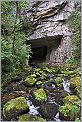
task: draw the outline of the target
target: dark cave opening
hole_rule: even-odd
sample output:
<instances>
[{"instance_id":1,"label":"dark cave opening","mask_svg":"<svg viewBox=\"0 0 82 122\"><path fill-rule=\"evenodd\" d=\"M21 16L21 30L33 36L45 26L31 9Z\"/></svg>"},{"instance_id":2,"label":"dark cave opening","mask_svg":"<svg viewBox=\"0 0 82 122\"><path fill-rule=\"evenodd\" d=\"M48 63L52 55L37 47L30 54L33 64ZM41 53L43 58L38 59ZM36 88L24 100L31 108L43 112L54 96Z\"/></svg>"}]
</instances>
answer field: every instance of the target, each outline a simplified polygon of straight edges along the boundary
<instances>
[{"instance_id":1,"label":"dark cave opening","mask_svg":"<svg viewBox=\"0 0 82 122\"><path fill-rule=\"evenodd\" d=\"M32 55L31 53L30 55L29 64L38 63L40 63L49 62L53 59L53 60L52 63L54 60L53 56L54 57L55 52L57 48L61 45L61 42L62 36L56 36L58 37L54 37L42 38L38 40L39 39L29 41L28 45L29 44L31 44Z\"/></svg>"},{"instance_id":2,"label":"dark cave opening","mask_svg":"<svg viewBox=\"0 0 82 122\"><path fill-rule=\"evenodd\" d=\"M31 63L35 61L39 61L40 59L40 61L44 60L42 61L46 60L47 50L47 46L41 46L43 47L38 47L30 49L32 50L32 54L29 56L31 56L29 60L29 63Z\"/></svg>"}]
</instances>

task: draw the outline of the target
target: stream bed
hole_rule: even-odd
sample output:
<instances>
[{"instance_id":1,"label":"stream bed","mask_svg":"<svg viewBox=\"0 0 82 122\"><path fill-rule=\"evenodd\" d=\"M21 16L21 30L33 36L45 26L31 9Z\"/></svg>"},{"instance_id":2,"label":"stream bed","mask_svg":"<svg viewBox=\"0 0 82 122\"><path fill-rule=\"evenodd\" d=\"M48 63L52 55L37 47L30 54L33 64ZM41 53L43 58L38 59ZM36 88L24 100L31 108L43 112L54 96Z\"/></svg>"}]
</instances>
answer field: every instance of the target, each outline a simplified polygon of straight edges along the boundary
<instances>
[{"instance_id":1,"label":"stream bed","mask_svg":"<svg viewBox=\"0 0 82 122\"><path fill-rule=\"evenodd\" d=\"M58 84L54 83L54 78L55 80L58 74L58 72L56 73L52 73L47 71L47 72L44 78L42 78L42 74L44 74L43 70L42 72L40 71L42 70L38 68L36 73L37 75L37 81L41 81L41 84L36 84L39 82L35 82L37 83L31 86L23 84L23 80L25 79L18 81L20 82L12 82L4 87L4 89L2 93L2 109L4 105L7 101L9 101L10 100L21 96L26 98L27 99L27 103L29 107L29 111L28 114L33 115L39 116L43 118L47 121L55 121L60 122L62 121L59 115L59 107L63 105L63 98L68 95L72 95L73 94L71 88L70 90L70 86L69 77L65 76L62 77L62 82ZM32 92L39 88L43 88L45 91L47 96L47 100L41 104L37 102L34 98L32 94L34 93ZM6 121L6 120L3 115L2 113L2 121ZM31 74L31 75L35 73L34 71L35 71L33 67ZM39 73L41 72L41 74Z\"/></svg>"}]
</instances>

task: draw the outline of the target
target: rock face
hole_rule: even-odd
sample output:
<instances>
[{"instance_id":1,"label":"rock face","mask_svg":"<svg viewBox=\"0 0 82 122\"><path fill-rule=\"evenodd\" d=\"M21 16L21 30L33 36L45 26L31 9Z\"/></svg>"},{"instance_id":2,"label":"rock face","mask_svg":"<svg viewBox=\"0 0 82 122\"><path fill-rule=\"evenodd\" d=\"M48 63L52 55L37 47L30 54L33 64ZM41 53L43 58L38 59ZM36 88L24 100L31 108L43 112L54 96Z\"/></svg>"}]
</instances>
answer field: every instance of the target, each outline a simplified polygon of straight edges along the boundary
<instances>
[{"instance_id":1,"label":"rock face","mask_svg":"<svg viewBox=\"0 0 82 122\"><path fill-rule=\"evenodd\" d=\"M35 54L37 51L37 54L39 57L41 53L44 54L46 52L46 54L45 56L43 55L43 59L44 57L46 62L57 63L62 63L66 61L66 59L70 58L71 56L71 44L70 39L71 33L68 28L68 24L67 26L66 21L68 18L68 17L73 10L74 8L74 4L73 2L61 1L53 1L55 0L48 1L44 1L30 0L28 4L29 8L28 12L27 13L27 17L31 19L30 20L35 28L34 29L32 33L30 33L27 39L27 43L30 44L31 44L32 48L35 49ZM39 48L44 47L46 51L41 52L44 50ZM36 57L37 60L37 55Z\"/></svg>"}]
</instances>

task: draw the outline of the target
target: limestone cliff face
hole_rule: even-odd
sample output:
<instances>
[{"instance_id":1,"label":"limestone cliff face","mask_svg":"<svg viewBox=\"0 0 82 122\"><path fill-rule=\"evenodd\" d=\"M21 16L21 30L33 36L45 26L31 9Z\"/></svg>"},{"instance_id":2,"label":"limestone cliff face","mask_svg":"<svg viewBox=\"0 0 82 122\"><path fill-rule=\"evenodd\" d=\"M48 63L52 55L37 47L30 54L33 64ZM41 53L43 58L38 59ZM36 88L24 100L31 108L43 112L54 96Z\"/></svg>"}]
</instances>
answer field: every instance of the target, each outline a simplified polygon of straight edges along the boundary
<instances>
[{"instance_id":1,"label":"limestone cliff face","mask_svg":"<svg viewBox=\"0 0 82 122\"><path fill-rule=\"evenodd\" d=\"M70 39L71 33L68 28L68 24L67 26L66 21L68 18L68 17L70 14L74 9L74 4L73 2L61 1L57 1L53 0L42 2L44 1L30 0L28 4L29 8L28 12L27 13L27 17L31 19L30 20L32 23L34 27L35 25L35 30L30 34L29 35L27 41L28 39L28 44L31 44L33 49L34 48L35 48L43 46L47 46L47 51L46 60L47 62L58 63L64 63L69 57L70 59L71 53L71 43Z\"/></svg>"}]
</instances>

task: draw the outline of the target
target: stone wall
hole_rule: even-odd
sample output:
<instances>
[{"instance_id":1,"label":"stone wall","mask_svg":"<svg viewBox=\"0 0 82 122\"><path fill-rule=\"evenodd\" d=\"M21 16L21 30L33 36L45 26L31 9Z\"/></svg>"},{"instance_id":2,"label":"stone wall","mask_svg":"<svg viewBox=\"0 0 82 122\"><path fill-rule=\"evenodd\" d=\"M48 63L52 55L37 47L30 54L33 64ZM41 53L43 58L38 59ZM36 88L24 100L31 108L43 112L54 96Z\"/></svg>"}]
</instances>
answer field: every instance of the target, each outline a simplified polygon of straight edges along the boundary
<instances>
[{"instance_id":1,"label":"stone wall","mask_svg":"<svg viewBox=\"0 0 82 122\"><path fill-rule=\"evenodd\" d=\"M71 33L68 28L68 26L66 22L67 19L70 14L74 9L74 2L61 1L57 1L53 0L47 1L43 2L45 1L30 0L28 4L29 5L29 9L27 13L27 17L31 19L30 20L35 28L33 32L31 33L29 33L29 35L27 39L28 44L32 44L32 47L34 44L36 48L37 47L41 45L46 45L47 43L47 50L48 48L46 59L47 62L58 63L62 63L66 61L67 59L71 57L71 43L70 39ZM56 37L59 37L57 36L61 36L60 40L61 40L60 44L57 48L56 43L57 45ZM51 44L50 45L51 39L50 37L53 37L54 39L53 43Z\"/></svg>"}]
</instances>

